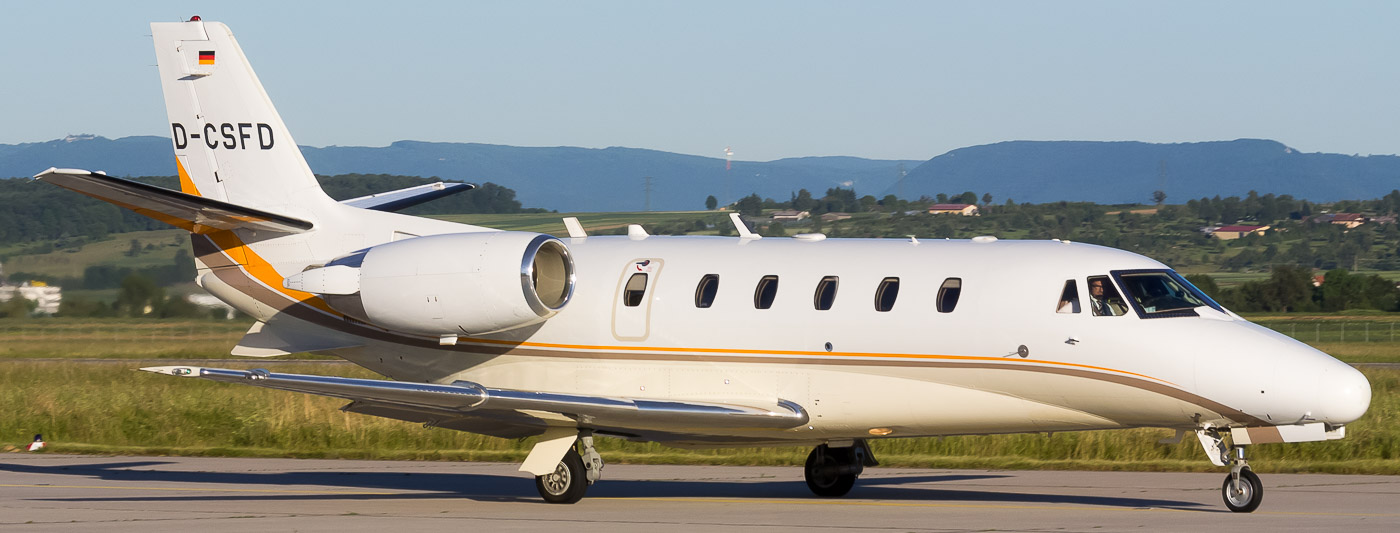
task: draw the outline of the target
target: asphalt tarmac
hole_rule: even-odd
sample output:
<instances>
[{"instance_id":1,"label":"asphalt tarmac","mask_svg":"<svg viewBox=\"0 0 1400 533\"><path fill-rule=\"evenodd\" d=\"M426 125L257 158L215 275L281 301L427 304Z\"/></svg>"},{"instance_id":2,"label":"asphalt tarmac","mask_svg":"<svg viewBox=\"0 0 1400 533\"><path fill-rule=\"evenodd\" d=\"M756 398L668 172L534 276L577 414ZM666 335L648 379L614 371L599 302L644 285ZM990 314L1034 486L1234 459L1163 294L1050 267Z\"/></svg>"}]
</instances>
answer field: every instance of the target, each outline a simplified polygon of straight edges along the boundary
<instances>
[{"instance_id":1,"label":"asphalt tarmac","mask_svg":"<svg viewBox=\"0 0 1400 533\"><path fill-rule=\"evenodd\" d=\"M1004 471L870 468L847 497L821 500L808 493L799 467L758 467L608 465L601 480L578 505L550 505L540 501L531 478L513 464L220 458L109 457L0 453L0 532L100 531L104 532L199 531L402 532L432 530L477 531L830 531L853 530L926 531L1194 531L1217 530L1299 531L1400 531L1400 476L1261 474L1266 489L1263 505L1254 514L1230 514L1221 502L1220 487L1225 473L1200 474L1117 472Z\"/></svg>"}]
</instances>

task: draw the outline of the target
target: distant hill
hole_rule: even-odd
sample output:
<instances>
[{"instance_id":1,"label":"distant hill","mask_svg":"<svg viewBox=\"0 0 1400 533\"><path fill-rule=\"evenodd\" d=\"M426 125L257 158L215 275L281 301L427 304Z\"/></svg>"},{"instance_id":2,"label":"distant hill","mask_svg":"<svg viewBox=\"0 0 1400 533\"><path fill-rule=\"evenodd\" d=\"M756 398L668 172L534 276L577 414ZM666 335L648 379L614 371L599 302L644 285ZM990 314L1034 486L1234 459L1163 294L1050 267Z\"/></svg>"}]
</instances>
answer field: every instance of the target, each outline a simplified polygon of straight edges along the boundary
<instances>
[{"instance_id":1,"label":"distant hill","mask_svg":"<svg viewBox=\"0 0 1400 533\"><path fill-rule=\"evenodd\" d=\"M630 148L591 149L568 147L531 148L469 143L435 143L400 140L386 147L301 147L313 172L324 175L355 173L422 176L481 183L489 181L514 189L524 206L571 211L639 211L645 208L644 177L653 176L651 206L655 210L702 210L706 196L738 198L754 192L784 201L794 192L805 187L819 197L830 187L853 186L863 194L873 194L896 182L900 163L911 169L919 161L885 161L846 157L807 157L764 162L735 161L727 174L723 159ZM0 176L29 177L51 166L104 170L114 176L162 176L175 174L170 142L167 138L147 136L112 139L87 135L39 143L0 145Z\"/></svg>"},{"instance_id":2,"label":"distant hill","mask_svg":"<svg viewBox=\"0 0 1400 533\"><path fill-rule=\"evenodd\" d=\"M1244 139L1232 141L1170 144L1153 144L1137 142L1014 141L957 149L934 158L911 170L905 178L883 192L909 198L940 193L956 194L966 191L993 194L995 203L1011 198L1018 202L1087 201L1099 203L1150 203L1153 190L1165 190L1169 203L1214 196L1245 196L1251 189L1263 193L1288 194L1315 202L1377 198L1400 186L1400 157L1390 155L1364 156L1298 152L1276 141Z\"/></svg>"},{"instance_id":3,"label":"distant hill","mask_svg":"<svg viewBox=\"0 0 1400 533\"><path fill-rule=\"evenodd\" d=\"M1150 203L1153 190L1166 190L1169 204L1207 196L1242 196L1252 190L1320 201L1377 198L1400 186L1400 157L1301 153L1273 140L1244 140L1171 144L1070 141L1015 141L956 149L925 162L862 159L853 157L803 157L764 162L735 161L727 174L723 159L631 148L521 147L468 143L396 142L386 147L301 147L312 169L319 174L393 174L499 184L515 190L523 205L565 211L636 211L645 208L643 177L653 176L651 207L655 210L701 210L706 195L734 199L753 193L783 201L803 187L819 197L831 186L854 187L859 195L897 195L906 199L964 192L991 193L998 203L1010 198L1019 202L1086 201L1105 203ZM169 139L149 136L112 139L87 135L39 143L0 145L0 176L30 176L50 166L85 168L120 176L174 175ZM898 166L910 169L904 180L898 181Z\"/></svg>"}]
</instances>

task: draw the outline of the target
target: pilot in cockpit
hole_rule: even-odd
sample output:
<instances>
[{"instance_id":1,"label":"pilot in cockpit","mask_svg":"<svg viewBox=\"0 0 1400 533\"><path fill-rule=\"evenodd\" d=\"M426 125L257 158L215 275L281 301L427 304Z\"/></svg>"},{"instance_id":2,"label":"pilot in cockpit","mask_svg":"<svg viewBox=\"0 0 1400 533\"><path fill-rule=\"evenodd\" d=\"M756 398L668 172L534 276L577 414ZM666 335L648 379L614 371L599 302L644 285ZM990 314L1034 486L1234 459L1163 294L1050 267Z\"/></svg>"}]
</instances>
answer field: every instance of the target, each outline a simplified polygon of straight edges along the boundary
<instances>
[{"instance_id":1,"label":"pilot in cockpit","mask_svg":"<svg viewBox=\"0 0 1400 533\"><path fill-rule=\"evenodd\" d=\"M1107 276L1089 277L1090 306L1095 316L1118 316L1126 314L1127 308L1114 287L1108 283Z\"/></svg>"}]
</instances>

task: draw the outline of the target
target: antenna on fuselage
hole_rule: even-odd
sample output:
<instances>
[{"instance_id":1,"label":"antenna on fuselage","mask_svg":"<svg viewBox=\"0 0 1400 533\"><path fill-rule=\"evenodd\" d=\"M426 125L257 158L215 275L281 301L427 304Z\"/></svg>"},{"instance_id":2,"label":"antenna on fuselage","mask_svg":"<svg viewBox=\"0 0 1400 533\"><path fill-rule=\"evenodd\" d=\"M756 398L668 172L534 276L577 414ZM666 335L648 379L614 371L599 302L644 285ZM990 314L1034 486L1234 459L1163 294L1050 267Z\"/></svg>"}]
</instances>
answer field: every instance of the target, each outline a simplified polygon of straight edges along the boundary
<instances>
[{"instance_id":1,"label":"antenna on fuselage","mask_svg":"<svg viewBox=\"0 0 1400 533\"><path fill-rule=\"evenodd\" d=\"M748 227L742 221L739 213L730 213L730 218L734 225L738 234L741 239L759 239L763 237L750 231Z\"/></svg>"},{"instance_id":2,"label":"antenna on fuselage","mask_svg":"<svg viewBox=\"0 0 1400 533\"><path fill-rule=\"evenodd\" d=\"M586 232L577 217L564 217L563 220L570 238L586 238L587 236Z\"/></svg>"}]
</instances>

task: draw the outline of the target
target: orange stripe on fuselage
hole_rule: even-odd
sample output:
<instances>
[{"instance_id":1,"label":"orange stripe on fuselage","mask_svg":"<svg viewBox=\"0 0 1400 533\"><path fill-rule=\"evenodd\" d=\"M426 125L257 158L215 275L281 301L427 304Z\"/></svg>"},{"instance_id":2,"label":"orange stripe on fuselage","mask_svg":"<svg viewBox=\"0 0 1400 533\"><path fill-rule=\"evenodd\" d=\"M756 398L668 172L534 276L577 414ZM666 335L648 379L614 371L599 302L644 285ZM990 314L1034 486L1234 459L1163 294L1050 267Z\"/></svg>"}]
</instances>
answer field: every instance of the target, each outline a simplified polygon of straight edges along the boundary
<instances>
[{"instance_id":1,"label":"orange stripe on fuselage","mask_svg":"<svg viewBox=\"0 0 1400 533\"><path fill-rule=\"evenodd\" d=\"M243 268L255 279L272 289L296 301L338 317L344 316L333 310L323 299L312 293L283 288L283 278L269 263L246 244L230 229L206 234L216 247L236 263L242 263ZM240 260L235 254L242 254L247 260Z\"/></svg>"},{"instance_id":2,"label":"orange stripe on fuselage","mask_svg":"<svg viewBox=\"0 0 1400 533\"><path fill-rule=\"evenodd\" d=\"M1020 360L995 357L867 352L831 352L780 350L764 350L721 348L701 348L632 346L582 345L487 339L478 339L474 338L458 341L464 344L475 343L575 350L649 352L675 353L680 352L699 353L761 355L808 356L826 358L844 357L851 358L889 358L935 360L996 362L1001 364L1030 365L1052 365L1101 371L1133 376L1159 382L1180 388L1177 384L1158 378L1138 373L1105 367L1064 362L1039 360Z\"/></svg>"}]
</instances>

